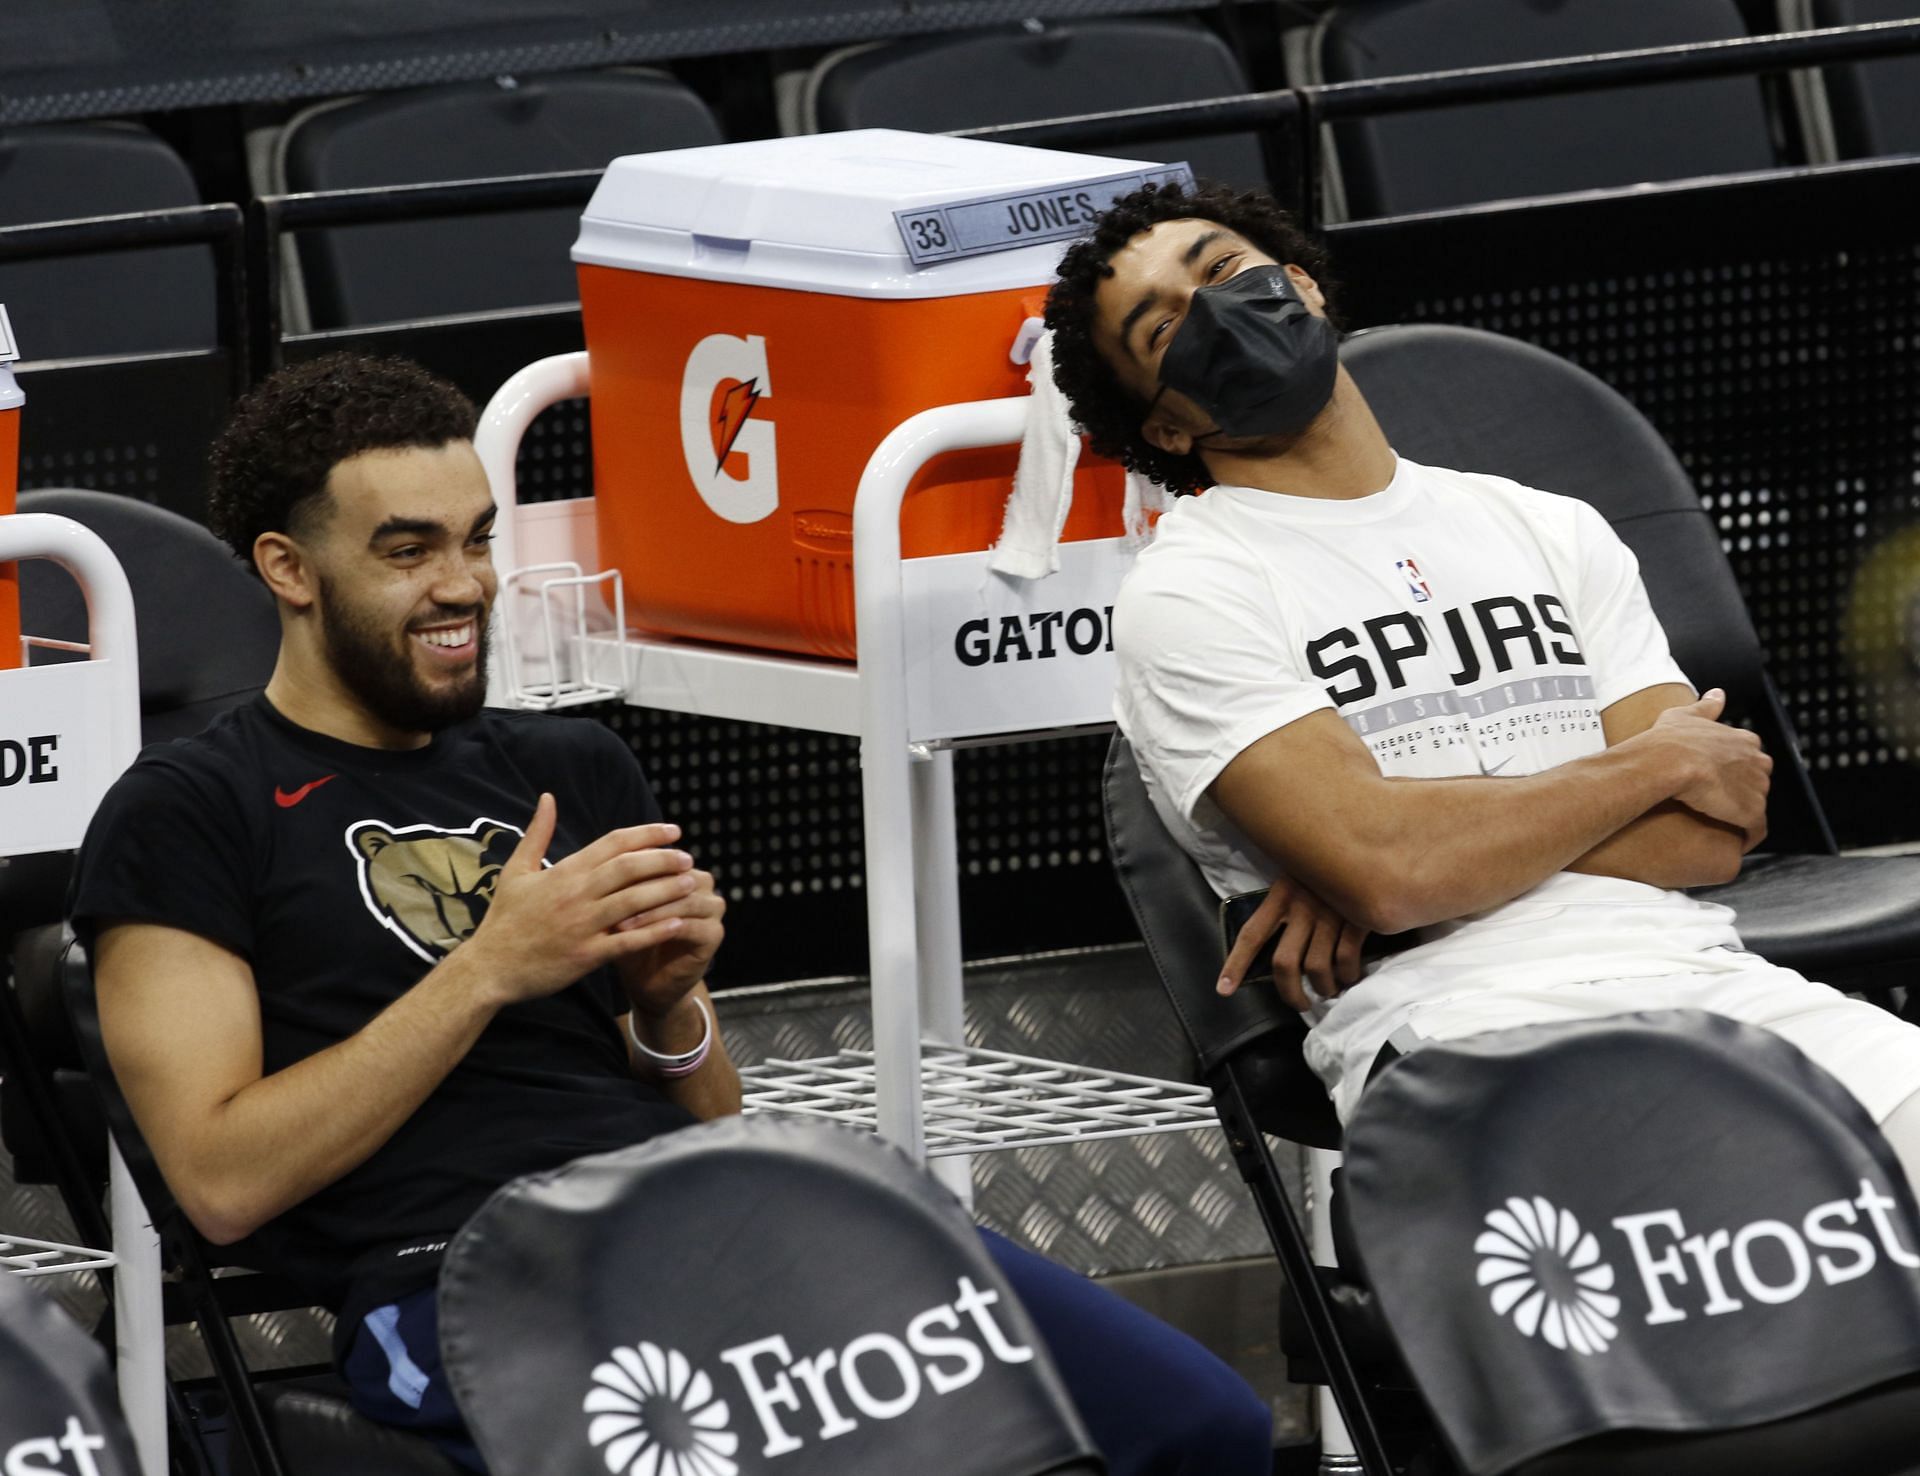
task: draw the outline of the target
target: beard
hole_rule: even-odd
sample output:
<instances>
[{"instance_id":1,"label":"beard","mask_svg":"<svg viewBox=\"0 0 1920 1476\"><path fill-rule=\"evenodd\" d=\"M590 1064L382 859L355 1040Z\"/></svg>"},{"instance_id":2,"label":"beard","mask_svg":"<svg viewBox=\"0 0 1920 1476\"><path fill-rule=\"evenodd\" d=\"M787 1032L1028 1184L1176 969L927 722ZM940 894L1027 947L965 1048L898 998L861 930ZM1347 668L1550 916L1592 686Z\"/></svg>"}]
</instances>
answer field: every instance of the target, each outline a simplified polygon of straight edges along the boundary
<instances>
[{"instance_id":1,"label":"beard","mask_svg":"<svg viewBox=\"0 0 1920 1476\"><path fill-rule=\"evenodd\" d=\"M412 637L402 632L397 649L390 629L341 599L329 580L321 579L321 591L325 606L324 637L329 662L344 687L381 723L402 732L433 732L474 717L485 704L488 649L488 612L485 607L436 610L429 619L435 624L471 617L475 623L476 658L469 673L430 686L418 673L410 650Z\"/></svg>"}]
</instances>

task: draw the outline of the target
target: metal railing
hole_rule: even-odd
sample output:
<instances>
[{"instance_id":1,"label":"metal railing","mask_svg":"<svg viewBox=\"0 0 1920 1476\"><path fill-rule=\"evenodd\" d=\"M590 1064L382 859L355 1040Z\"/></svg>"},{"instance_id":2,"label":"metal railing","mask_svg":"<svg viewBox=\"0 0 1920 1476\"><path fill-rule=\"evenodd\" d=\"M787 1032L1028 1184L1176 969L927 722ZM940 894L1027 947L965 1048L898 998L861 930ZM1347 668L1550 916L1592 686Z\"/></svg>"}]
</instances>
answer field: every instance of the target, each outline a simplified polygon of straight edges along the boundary
<instances>
[{"instance_id":1,"label":"metal railing","mask_svg":"<svg viewBox=\"0 0 1920 1476\"><path fill-rule=\"evenodd\" d=\"M1319 224L1321 125L1361 117L1733 75L1756 75L1920 52L1920 19L1869 23L1714 42L1694 43L1281 89L1221 98L1062 117L956 131L956 136L1060 148L1105 148L1154 139L1185 138L1231 130L1279 130L1290 146L1279 154L1291 163L1284 177L1272 180L1277 195L1295 206L1307 226Z\"/></svg>"},{"instance_id":2,"label":"metal railing","mask_svg":"<svg viewBox=\"0 0 1920 1476\"><path fill-rule=\"evenodd\" d=\"M76 219L0 227L0 264L111 254L177 246L207 245L213 249L216 277L215 347L228 353L231 384L236 394L250 383L246 326L248 308L244 214L238 206L226 202Z\"/></svg>"},{"instance_id":3,"label":"metal railing","mask_svg":"<svg viewBox=\"0 0 1920 1476\"><path fill-rule=\"evenodd\" d=\"M250 353L264 375L279 363L284 317L281 264L284 237L293 231L488 215L562 206L585 206L604 171L589 169L450 182L268 195L250 200L247 212Z\"/></svg>"},{"instance_id":4,"label":"metal railing","mask_svg":"<svg viewBox=\"0 0 1920 1476\"><path fill-rule=\"evenodd\" d=\"M955 130L954 136L1049 147L1109 148L1237 130L1272 135L1276 193L1311 226L1318 226L1323 124L1388 114L1732 75L1753 75L1920 53L1920 18L1327 84ZM0 262L203 243L213 247L220 279L218 341L232 357L236 387L271 370L279 361L284 319L280 272L284 238L292 232L585 205L602 171L578 170L437 183L262 196L240 207L218 204L0 229Z\"/></svg>"}]
</instances>

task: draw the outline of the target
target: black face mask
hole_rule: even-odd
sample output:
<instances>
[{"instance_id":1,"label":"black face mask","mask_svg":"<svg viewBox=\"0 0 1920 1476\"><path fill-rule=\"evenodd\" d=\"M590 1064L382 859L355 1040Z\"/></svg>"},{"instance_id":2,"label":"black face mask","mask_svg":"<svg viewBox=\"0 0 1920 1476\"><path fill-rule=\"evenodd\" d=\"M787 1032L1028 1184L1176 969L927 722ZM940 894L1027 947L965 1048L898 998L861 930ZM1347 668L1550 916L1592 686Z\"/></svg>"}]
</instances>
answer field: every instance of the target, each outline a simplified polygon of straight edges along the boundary
<instances>
[{"instance_id":1,"label":"black face mask","mask_svg":"<svg viewBox=\"0 0 1920 1476\"><path fill-rule=\"evenodd\" d=\"M1305 430L1332 397L1337 369L1339 337L1331 322L1310 312L1282 265L1250 267L1225 282L1196 290L1185 317L1161 361L1161 394L1168 388L1180 391L1213 419L1216 429L1205 434L1239 437L1292 437Z\"/></svg>"}]
</instances>

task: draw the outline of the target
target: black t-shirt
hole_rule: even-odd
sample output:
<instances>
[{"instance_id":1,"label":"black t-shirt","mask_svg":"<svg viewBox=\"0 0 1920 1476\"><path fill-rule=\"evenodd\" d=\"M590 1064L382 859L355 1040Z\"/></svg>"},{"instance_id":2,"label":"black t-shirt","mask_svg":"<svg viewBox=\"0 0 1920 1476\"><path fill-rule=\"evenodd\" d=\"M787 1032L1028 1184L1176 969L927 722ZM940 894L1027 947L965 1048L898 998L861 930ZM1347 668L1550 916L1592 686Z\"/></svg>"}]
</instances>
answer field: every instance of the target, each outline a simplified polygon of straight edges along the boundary
<instances>
[{"instance_id":1,"label":"black t-shirt","mask_svg":"<svg viewBox=\"0 0 1920 1476\"><path fill-rule=\"evenodd\" d=\"M543 789L557 798L557 833L547 858L554 862L616 827L657 821L661 815L635 759L616 736L594 721L490 710L437 734L425 749L397 752L356 746L294 726L261 697L224 715L199 736L147 749L101 802L81 852L73 912L83 938L108 920L148 921L193 932L235 951L250 963L259 995L265 1073L272 1074L357 1032L480 923L500 866L513 851ZM369 1159L232 1248L236 1261L288 1275L320 1301L354 1315L382 1295L431 1281L440 1244L503 1182L690 1124L691 1115L630 1074L617 1019L626 1002L611 969L601 969L555 995L505 1008L411 1118Z\"/></svg>"}]
</instances>

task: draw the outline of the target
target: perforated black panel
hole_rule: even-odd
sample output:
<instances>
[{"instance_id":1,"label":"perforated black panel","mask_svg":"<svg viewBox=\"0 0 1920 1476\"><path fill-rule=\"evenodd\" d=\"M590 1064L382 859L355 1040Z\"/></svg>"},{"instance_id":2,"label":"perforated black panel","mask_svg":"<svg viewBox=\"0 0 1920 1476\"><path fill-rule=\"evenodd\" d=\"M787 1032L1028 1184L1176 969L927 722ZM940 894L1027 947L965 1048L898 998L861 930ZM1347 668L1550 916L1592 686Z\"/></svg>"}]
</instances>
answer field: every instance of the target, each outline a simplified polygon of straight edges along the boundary
<instances>
[{"instance_id":1,"label":"perforated black panel","mask_svg":"<svg viewBox=\"0 0 1920 1476\"><path fill-rule=\"evenodd\" d=\"M1920 730L1901 743L1892 692L1851 680L1843 617L1855 575L1871 547L1912 520L1920 506L1920 437L1914 434L1920 259L1914 248L1884 248L1793 260L1764 260L1430 300L1412 316L1467 323L1531 340L1595 371L1634 402L1672 444L1712 512L1812 767L1819 771L1910 762L1920 751ZM1910 688L1915 675L1908 669L1897 680ZM1920 586L1920 565L1904 595Z\"/></svg>"},{"instance_id":2,"label":"perforated black panel","mask_svg":"<svg viewBox=\"0 0 1920 1476\"><path fill-rule=\"evenodd\" d=\"M1920 793L1920 677L1910 653L1920 629L1920 391L1920 248L1911 218L1868 203L1915 185L1908 166L1642 199L1556 205L1330 231L1342 274L1355 284L1353 326L1395 321L1452 321L1536 343L1592 371L1632 400L1676 450L1713 515L1832 822L1844 845L1909 838Z\"/></svg>"},{"instance_id":3,"label":"perforated black panel","mask_svg":"<svg viewBox=\"0 0 1920 1476\"><path fill-rule=\"evenodd\" d=\"M133 495L151 503L160 503L166 459L158 442L148 440L74 447L68 446L36 452L22 451L20 466L20 490L59 487L75 487Z\"/></svg>"},{"instance_id":4,"label":"perforated black panel","mask_svg":"<svg viewBox=\"0 0 1920 1476\"><path fill-rule=\"evenodd\" d=\"M21 418L20 488L73 487L132 495L200 521L204 517L207 449L227 415L230 393L227 359L217 353L91 363L53 364L22 369L17 377L28 399Z\"/></svg>"},{"instance_id":5,"label":"perforated black panel","mask_svg":"<svg viewBox=\"0 0 1920 1476\"><path fill-rule=\"evenodd\" d=\"M549 309L436 321L312 332L287 339L282 349L286 362L299 362L330 351L343 350L409 357L458 384L482 409L508 377L535 360L584 348L579 309L571 305ZM531 503L593 495L593 479L587 400L578 399L559 402L535 417L524 437L516 466L518 500Z\"/></svg>"},{"instance_id":6,"label":"perforated black panel","mask_svg":"<svg viewBox=\"0 0 1920 1476\"><path fill-rule=\"evenodd\" d=\"M961 751L956 757L956 802L961 872L964 878L1029 876L1092 867L1106 875L1105 836L1100 800L1100 774L1109 741L1105 735Z\"/></svg>"},{"instance_id":7,"label":"perforated black panel","mask_svg":"<svg viewBox=\"0 0 1920 1476\"><path fill-rule=\"evenodd\" d=\"M729 939L715 976L723 985L864 971L866 966L865 867L857 741L851 738L608 705L590 710L627 740L642 761L668 818L683 826L686 844L715 877L729 904ZM964 950L971 958L1131 938L1131 931L1105 859L1098 786L1107 739L1094 736L958 752L955 778Z\"/></svg>"},{"instance_id":8,"label":"perforated black panel","mask_svg":"<svg viewBox=\"0 0 1920 1476\"><path fill-rule=\"evenodd\" d=\"M559 402L536 417L523 438L516 464L516 496L521 503L535 503L594 495L588 402L583 398Z\"/></svg>"}]
</instances>

